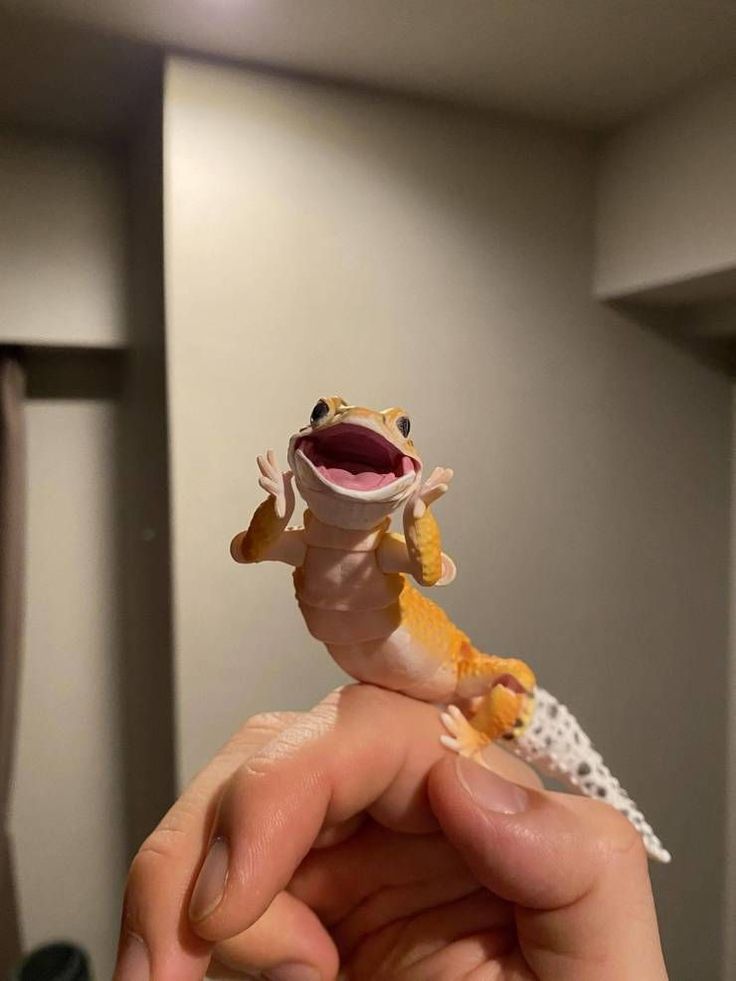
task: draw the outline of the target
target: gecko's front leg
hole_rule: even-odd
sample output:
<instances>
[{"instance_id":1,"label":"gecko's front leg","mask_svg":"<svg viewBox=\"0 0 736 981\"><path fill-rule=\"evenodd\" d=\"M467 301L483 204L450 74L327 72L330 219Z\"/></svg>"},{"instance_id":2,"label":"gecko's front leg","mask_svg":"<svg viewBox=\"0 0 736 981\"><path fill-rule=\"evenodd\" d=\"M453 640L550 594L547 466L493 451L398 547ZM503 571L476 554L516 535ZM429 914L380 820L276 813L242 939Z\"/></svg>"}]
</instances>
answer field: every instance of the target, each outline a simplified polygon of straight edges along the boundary
<instances>
[{"instance_id":1,"label":"gecko's front leg","mask_svg":"<svg viewBox=\"0 0 736 981\"><path fill-rule=\"evenodd\" d=\"M405 506L403 517L404 531L410 571L414 577L420 584L429 586L450 583L455 578L455 566L449 558L442 553L440 529L429 507L447 492L453 473L449 468L436 467L429 477L413 494Z\"/></svg>"},{"instance_id":2,"label":"gecko's front leg","mask_svg":"<svg viewBox=\"0 0 736 981\"><path fill-rule=\"evenodd\" d=\"M258 484L270 495L256 510L247 529L234 536L230 548L232 557L239 563L251 563L267 560L282 561L292 565L299 565L303 558L304 550L301 529L286 529L295 507L295 494L292 484L293 476L290 471L280 472L273 450L268 450L265 456L258 456L257 462L260 473Z\"/></svg>"}]
</instances>

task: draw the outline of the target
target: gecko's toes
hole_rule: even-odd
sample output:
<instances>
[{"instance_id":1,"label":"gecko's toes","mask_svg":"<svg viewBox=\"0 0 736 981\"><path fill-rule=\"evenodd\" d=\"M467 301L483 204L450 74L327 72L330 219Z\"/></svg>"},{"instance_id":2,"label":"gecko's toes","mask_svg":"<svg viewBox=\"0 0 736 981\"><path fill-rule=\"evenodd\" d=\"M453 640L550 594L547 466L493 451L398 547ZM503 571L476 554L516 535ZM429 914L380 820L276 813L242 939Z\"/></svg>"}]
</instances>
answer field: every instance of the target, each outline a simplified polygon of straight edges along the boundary
<instances>
[{"instance_id":1,"label":"gecko's toes","mask_svg":"<svg viewBox=\"0 0 736 981\"><path fill-rule=\"evenodd\" d=\"M459 737L468 725L468 721L456 705L449 705L440 715L441 721L452 737Z\"/></svg>"},{"instance_id":2,"label":"gecko's toes","mask_svg":"<svg viewBox=\"0 0 736 981\"><path fill-rule=\"evenodd\" d=\"M489 741L486 736L474 728L459 708L455 705L449 705L439 716L448 733L440 736L441 743L448 748L461 755L472 757L477 755Z\"/></svg>"}]
</instances>

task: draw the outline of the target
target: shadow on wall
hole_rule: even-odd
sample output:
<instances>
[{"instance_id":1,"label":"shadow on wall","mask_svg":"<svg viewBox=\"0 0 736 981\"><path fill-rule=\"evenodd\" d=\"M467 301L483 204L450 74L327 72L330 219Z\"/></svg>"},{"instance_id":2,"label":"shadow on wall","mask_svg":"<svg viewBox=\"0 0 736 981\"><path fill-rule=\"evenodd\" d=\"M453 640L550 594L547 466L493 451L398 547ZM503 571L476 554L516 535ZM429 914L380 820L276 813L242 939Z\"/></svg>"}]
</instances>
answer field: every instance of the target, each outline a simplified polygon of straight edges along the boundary
<instances>
[{"instance_id":1,"label":"shadow on wall","mask_svg":"<svg viewBox=\"0 0 736 981\"><path fill-rule=\"evenodd\" d=\"M46 347L35 347L24 350L23 358L27 373L27 398L64 400L120 398L124 389L125 352L121 350L104 350Z\"/></svg>"},{"instance_id":2,"label":"shadow on wall","mask_svg":"<svg viewBox=\"0 0 736 981\"><path fill-rule=\"evenodd\" d=\"M625 319L653 332L670 344L696 358L699 362L732 378L736 378L736 300L721 300L715 303L695 303L666 306L657 306L620 300L606 302L607 306Z\"/></svg>"}]
</instances>

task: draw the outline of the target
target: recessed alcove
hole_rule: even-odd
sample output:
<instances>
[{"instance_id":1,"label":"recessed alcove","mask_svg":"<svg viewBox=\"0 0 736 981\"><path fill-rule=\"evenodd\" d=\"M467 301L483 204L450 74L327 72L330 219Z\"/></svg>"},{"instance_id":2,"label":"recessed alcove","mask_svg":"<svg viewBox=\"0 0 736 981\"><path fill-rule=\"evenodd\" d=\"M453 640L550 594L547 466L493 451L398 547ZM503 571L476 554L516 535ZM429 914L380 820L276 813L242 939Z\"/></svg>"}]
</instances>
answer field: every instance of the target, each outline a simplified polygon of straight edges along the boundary
<instances>
[{"instance_id":1,"label":"recessed alcove","mask_svg":"<svg viewBox=\"0 0 736 981\"><path fill-rule=\"evenodd\" d=\"M26 624L20 674L11 823L22 934L26 947L63 936L89 948L98 977L110 977L124 873L135 848L169 803L174 793L168 525L161 230L161 57L154 49L67 26L8 15L0 12L0 351L13 353L24 370L27 455ZM59 896L72 892L74 904L59 902Z\"/></svg>"}]
</instances>

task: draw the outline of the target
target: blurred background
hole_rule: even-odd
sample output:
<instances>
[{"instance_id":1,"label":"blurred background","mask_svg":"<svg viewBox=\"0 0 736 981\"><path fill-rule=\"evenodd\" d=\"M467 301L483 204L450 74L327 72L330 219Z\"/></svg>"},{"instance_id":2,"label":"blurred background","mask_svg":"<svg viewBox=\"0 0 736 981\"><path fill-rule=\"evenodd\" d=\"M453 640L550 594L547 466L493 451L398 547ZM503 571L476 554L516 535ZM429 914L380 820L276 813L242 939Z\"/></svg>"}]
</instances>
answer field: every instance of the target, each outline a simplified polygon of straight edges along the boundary
<instances>
[{"instance_id":1,"label":"blurred background","mask_svg":"<svg viewBox=\"0 0 736 981\"><path fill-rule=\"evenodd\" d=\"M729 711L735 669L729 638L733 391L736 350L736 7L728 0L495 0L338 2L334 0L0 0L0 628L0 797L8 833L0 876L0 971L37 944L65 937L89 950L96 978L110 977L125 869L132 854L181 787L246 716L265 709L308 707L343 678L322 647L307 636L284 568L235 566L227 545L260 500L253 457L270 446L280 455L320 394L340 394L357 404L406 406L425 464L453 466L458 476L437 512L460 574L441 602L481 648L528 659L544 685L570 704L675 857L671 866L651 869L671 976L678 981L736 979L736 785L732 778L736 728Z\"/></svg>"}]
</instances>

